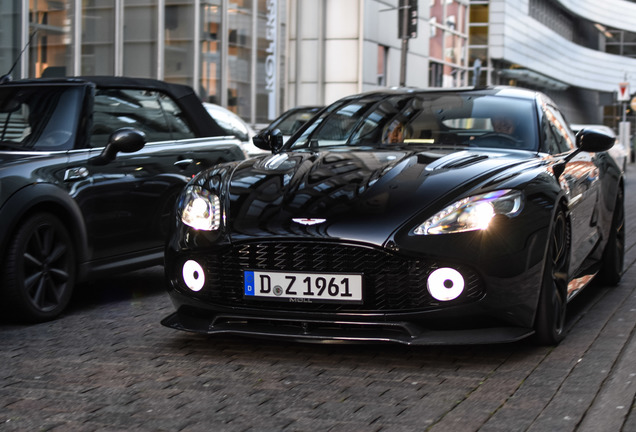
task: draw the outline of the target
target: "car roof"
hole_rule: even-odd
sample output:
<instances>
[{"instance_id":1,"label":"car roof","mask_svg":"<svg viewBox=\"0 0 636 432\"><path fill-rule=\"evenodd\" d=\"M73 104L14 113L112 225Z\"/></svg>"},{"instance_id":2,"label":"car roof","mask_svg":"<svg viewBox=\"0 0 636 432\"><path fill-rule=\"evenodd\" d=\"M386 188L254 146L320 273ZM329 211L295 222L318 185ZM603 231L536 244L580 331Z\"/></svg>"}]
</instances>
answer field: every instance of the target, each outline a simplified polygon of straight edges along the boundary
<instances>
[{"instance_id":1,"label":"car roof","mask_svg":"<svg viewBox=\"0 0 636 432\"><path fill-rule=\"evenodd\" d=\"M149 78L140 78L116 76L79 76L75 77L53 78L32 78L9 81L1 85L13 85L36 84L42 83L53 84L73 83L77 84L86 83L92 83L98 87L135 88L142 88L160 90L170 93L177 97L181 97L185 95L194 93L193 89L186 85L176 84Z\"/></svg>"},{"instance_id":2,"label":"car roof","mask_svg":"<svg viewBox=\"0 0 636 432\"><path fill-rule=\"evenodd\" d=\"M346 97L341 100L343 100L367 97L376 95L380 97L388 95L406 95L411 94L415 95L422 94L452 94L495 95L512 97L531 100L536 99L539 95L548 100L550 99L541 93L536 91L519 87L507 86L492 86L490 87L467 87L445 88L428 88L424 89L420 88L398 87L370 91Z\"/></svg>"},{"instance_id":3,"label":"car roof","mask_svg":"<svg viewBox=\"0 0 636 432\"><path fill-rule=\"evenodd\" d=\"M115 76L79 76L75 77L51 78L34 78L8 81L0 85L0 87L9 86L32 85L93 85L98 88L140 89L155 90L171 95L177 102L183 110L188 112L192 127L197 135L202 137L209 136L221 136L226 134L209 115L203 106L199 97L190 86L172 83L149 78L142 78Z\"/></svg>"}]
</instances>

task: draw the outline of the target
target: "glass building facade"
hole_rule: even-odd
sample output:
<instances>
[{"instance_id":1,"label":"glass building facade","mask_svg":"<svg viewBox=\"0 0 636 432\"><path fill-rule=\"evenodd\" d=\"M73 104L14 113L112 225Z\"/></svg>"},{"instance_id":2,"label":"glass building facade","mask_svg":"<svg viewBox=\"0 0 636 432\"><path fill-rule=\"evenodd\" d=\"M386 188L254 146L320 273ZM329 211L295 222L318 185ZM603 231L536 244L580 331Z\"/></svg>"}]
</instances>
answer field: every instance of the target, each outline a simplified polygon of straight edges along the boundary
<instances>
[{"instance_id":1,"label":"glass building facade","mask_svg":"<svg viewBox=\"0 0 636 432\"><path fill-rule=\"evenodd\" d=\"M266 123L280 113L283 100L286 2L282 0L1 0L0 10L0 75L11 71L14 79L87 75L109 75L154 78L192 86L203 100L227 107L252 124Z\"/></svg>"}]
</instances>

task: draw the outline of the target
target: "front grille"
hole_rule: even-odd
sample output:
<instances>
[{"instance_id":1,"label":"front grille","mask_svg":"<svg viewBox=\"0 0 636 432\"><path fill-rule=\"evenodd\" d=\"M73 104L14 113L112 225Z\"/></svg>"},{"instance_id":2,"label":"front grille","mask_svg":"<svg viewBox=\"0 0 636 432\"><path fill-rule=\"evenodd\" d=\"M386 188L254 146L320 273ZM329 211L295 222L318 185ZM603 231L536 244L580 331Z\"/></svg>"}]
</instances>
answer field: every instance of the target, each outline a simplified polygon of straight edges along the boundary
<instances>
[{"instance_id":1,"label":"front grille","mask_svg":"<svg viewBox=\"0 0 636 432\"><path fill-rule=\"evenodd\" d=\"M399 312L432 309L443 305L431 297L426 287L429 274L440 267L453 267L463 275L465 280L465 289L461 296L449 302L443 302L444 306L461 304L477 300L483 296L483 288L477 273L468 266L402 256L382 250L366 247L328 243L271 242L243 244L217 251L213 254L205 254L205 259L198 256L182 256L182 263L191 258L204 264L206 272L206 284L200 292L194 294L183 286L184 291L215 304L224 306L289 310L331 312ZM305 303L295 303L244 299L243 270L257 270L330 273L363 273L363 304Z\"/></svg>"}]
</instances>

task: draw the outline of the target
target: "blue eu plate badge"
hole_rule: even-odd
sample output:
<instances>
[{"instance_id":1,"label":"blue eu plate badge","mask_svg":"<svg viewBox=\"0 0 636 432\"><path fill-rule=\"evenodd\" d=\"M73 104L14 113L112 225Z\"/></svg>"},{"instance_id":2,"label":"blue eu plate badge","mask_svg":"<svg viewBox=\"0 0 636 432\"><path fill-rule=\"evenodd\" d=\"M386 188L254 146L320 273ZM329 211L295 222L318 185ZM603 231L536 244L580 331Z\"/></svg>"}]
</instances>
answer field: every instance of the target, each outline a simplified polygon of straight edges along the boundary
<instances>
[{"instance_id":1,"label":"blue eu plate badge","mask_svg":"<svg viewBox=\"0 0 636 432\"><path fill-rule=\"evenodd\" d=\"M245 271L244 274L244 294L247 296L254 296L255 289L254 288L254 272L252 271Z\"/></svg>"}]
</instances>

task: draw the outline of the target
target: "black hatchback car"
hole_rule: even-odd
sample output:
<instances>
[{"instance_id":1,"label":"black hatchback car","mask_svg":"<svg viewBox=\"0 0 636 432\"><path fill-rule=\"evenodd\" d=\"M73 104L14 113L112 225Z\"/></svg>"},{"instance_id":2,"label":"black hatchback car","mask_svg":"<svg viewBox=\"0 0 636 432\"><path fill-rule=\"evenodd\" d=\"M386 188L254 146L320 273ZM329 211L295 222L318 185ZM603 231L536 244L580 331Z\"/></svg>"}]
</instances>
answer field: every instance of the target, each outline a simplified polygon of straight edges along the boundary
<instances>
[{"instance_id":1,"label":"black hatchback car","mask_svg":"<svg viewBox=\"0 0 636 432\"><path fill-rule=\"evenodd\" d=\"M0 259L0 303L7 313L22 320L39 321L54 318L64 310L77 283L116 270L129 270L162 263L168 219L176 198L187 182L198 172L218 163L246 158L236 139L225 137L225 131L210 118L198 97L190 87L153 80L118 77L78 77L52 80L40 79L7 82L0 85Z\"/></svg>"}]
</instances>

